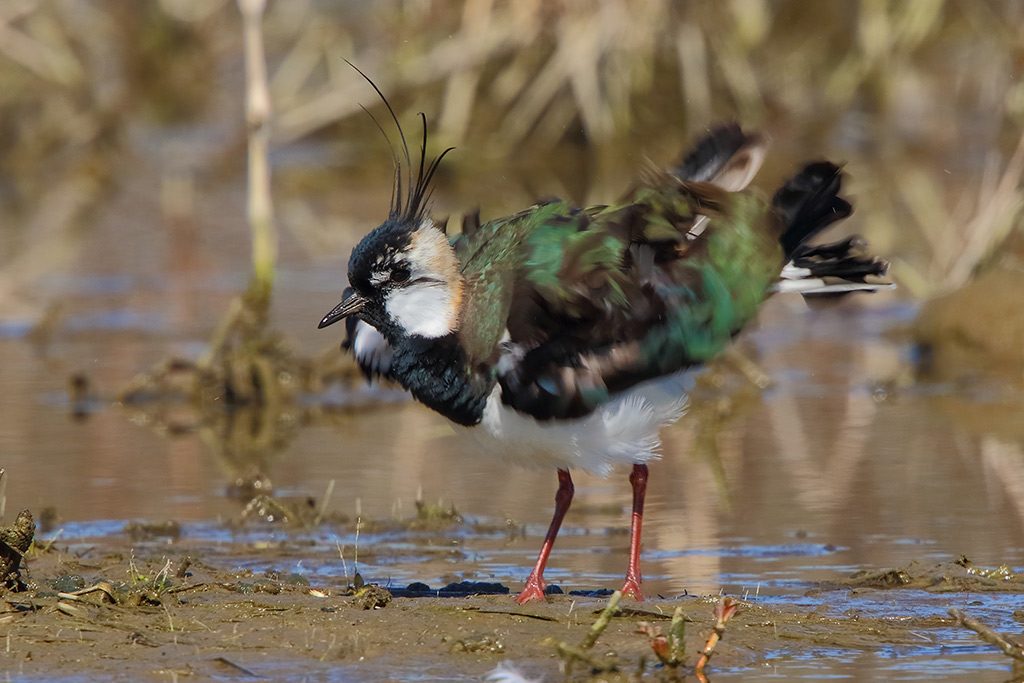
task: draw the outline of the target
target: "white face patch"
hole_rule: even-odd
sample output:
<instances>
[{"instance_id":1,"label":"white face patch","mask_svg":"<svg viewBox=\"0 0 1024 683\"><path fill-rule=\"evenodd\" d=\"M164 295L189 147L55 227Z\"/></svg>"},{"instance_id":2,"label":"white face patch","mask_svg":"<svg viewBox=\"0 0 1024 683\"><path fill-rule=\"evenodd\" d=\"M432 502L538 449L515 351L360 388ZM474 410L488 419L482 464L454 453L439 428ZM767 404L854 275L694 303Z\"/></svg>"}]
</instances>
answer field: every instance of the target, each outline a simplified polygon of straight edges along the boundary
<instances>
[{"instance_id":1,"label":"white face patch","mask_svg":"<svg viewBox=\"0 0 1024 683\"><path fill-rule=\"evenodd\" d=\"M421 226L412 236L410 247L405 254L410 270L410 277L404 286L394 288L386 294L385 309L392 320L408 334L431 338L436 338L449 334L457 329L462 289L462 281L454 253L445 235L431 224Z\"/></svg>"},{"instance_id":2,"label":"white face patch","mask_svg":"<svg viewBox=\"0 0 1024 683\"><path fill-rule=\"evenodd\" d=\"M448 283L418 283L414 282L403 288L391 291L386 297L385 304L388 315L408 334L431 338L442 337L454 331L457 326L457 297Z\"/></svg>"}]
</instances>

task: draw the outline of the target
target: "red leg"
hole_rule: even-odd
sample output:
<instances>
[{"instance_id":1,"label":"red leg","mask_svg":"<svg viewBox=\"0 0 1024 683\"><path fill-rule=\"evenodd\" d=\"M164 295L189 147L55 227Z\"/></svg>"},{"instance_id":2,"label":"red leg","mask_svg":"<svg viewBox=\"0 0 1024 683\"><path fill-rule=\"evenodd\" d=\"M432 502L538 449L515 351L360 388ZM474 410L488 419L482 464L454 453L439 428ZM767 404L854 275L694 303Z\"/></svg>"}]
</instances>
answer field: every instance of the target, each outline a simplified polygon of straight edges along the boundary
<instances>
[{"instance_id":1,"label":"red leg","mask_svg":"<svg viewBox=\"0 0 1024 683\"><path fill-rule=\"evenodd\" d=\"M574 486L568 470L558 469L559 487L555 497L555 511L540 552L537 562L530 575L523 590L515 600L521 604L531 601L545 598L545 584L543 578L544 569L564 517L568 510L574 494Z\"/></svg>"},{"instance_id":2,"label":"red leg","mask_svg":"<svg viewBox=\"0 0 1024 683\"><path fill-rule=\"evenodd\" d=\"M643 601L644 597L640 586L642 579L639 567L639 560L644 502L648 477L648 467L644 464L634 464L629 480L633 490L633 507L631 525L630 555L625 583L622 589L623 595L632 597L639 601Z\"/></svg>"}]
</instances>

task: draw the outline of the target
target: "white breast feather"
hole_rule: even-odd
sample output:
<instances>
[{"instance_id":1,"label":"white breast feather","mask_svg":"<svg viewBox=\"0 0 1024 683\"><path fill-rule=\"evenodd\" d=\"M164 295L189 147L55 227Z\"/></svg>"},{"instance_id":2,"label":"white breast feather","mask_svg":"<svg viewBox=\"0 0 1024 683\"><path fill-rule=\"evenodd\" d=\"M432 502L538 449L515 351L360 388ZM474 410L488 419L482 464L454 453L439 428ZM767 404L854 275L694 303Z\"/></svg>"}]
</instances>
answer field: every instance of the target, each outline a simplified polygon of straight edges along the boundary
<instances>
[{"instance_id":1,"label":"white breast feather","mask_svg":"<svg viewBox=\"0 0 1024 683\"><path fill-rule=\"evenodd\" d=\"M688 370L639 384L587 416L570 420L538 421L503 404L500 397L500 387L496 387L488 399L481 424L471 427L457 427L456 431L474 440L480 447L482 452L521 466L547 468L580 469L606 477L615 466L643 462L660 457L659 429L683 416L687 403L686 393L693 388L696 371Z\"/></svg>"},{"instance_id":2,"label":"white breast feather","mask_svg":"<svg viewBox=\"0 0 1024 683\"><path fill-rule=\"evenodd\" d=\"M359 365L373 374L385 375L390 371L393 352L382 334L373 327L360 320L356 325L353 335L352 351Z\"/></svg>"}]
</instances>

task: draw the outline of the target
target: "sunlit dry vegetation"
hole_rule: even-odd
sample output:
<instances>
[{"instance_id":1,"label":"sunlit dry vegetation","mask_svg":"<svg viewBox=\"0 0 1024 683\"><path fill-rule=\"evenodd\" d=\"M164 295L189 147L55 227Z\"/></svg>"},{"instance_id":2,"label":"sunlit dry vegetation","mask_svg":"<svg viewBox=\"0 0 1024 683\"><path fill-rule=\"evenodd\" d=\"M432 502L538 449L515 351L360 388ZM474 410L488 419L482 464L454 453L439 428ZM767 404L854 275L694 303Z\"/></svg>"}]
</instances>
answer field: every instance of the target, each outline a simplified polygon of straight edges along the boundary
<instances>
[{"instance_id":1,"label":"sunlit dry vegetation","mask_svg":"<svg viewBox=\"0 0 1024 683\"><path fill-rule=\"evenodd\" d=\"M648 159L664 164L692 136L715 120L734 119L769 131L776 143L767 173L782 174L802 157L821 154L847 161L858 211L854 224L899 265L893 273L910 295L923 296L960 286L1010 231L1020 206L1021 152L1014 156L1024 121L1024 9L1016 2L783 1L731 0L727 2L479 0L459 2L389 0L371 3L269 2L264 19L273 117L270 122L275 197L285 231L311 254L336 252L379 219L387 200L390 154L361 107L380 113L374 95L345 60L353 62L375 79L410 129L416 111L427 113L434 145L456 145L435 204L441 214L483 206L485 218L551 193L587 200L610 199ZM246 136L241 18L235 2L186 0L99 4L59 0L13 0L0 9L0 173L4 245L0 312L39 321L50 302L34 292L49 271L72 267L81 240L89 238L89 210L132 183L132 157L157 155L165 224L190 220L199 182L241 180ZM182 127L205 131L202 143L175 142Z\"/></svg>"}]
</instances>

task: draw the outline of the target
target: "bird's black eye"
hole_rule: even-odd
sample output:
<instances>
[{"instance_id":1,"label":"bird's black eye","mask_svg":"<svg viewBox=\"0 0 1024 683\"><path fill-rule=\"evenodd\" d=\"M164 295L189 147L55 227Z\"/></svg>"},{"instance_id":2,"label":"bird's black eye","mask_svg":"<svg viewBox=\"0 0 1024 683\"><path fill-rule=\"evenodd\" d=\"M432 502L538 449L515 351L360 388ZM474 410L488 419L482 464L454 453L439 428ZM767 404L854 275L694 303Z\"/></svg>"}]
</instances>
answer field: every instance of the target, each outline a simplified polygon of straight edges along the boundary
<instances>
[{"instance_id":1,"label":"bird's black eye","mask_svg":"<svg viewBox=\"0 0 1024 683\"><path fill-rule=\"evenodd\" d=\"M390 281L393 283L401 283L407 281L410 276L410 271L408 268L400 267L395 267L390 274Z\"/></svg>"}]
</instances>

